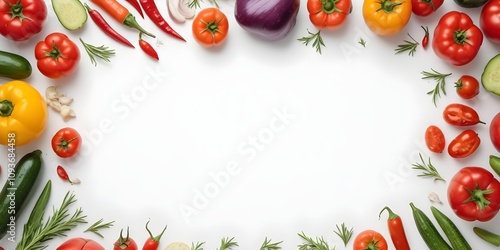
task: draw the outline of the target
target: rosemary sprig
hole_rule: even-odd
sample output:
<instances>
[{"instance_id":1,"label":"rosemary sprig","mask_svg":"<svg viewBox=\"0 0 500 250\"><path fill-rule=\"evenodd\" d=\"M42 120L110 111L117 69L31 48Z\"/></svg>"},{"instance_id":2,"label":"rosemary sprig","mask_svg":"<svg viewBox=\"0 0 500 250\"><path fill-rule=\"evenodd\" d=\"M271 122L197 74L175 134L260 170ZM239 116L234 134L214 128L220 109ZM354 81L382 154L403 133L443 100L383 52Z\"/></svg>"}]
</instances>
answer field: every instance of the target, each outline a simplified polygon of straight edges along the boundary
<instances>
[{"instance_id":1,"label":"rosemary sprig","mask_svg":"<svg viewBox=\"0 0 500 250\"><path fill-rule=\"evenodd\" d=\"M84 232L92 232L96 234L102 238L104 238L104 236L98 231L101 229L109 228L112 226L113 226L114 221L103 223L103 219L101 217L101 219L97 221L88 227Z\"/></svg>"},{"instance_id":2,"label":"rosemary sprig","mask_svg":"<svg viewBox=\"0 0 500 250\"><path fill-rule=\"evenodd\" d=\"M436 82L436 86L431 90L427 92L427 94L432 95L432 99L435 106L437 106L436 101L437 97L441 97L441 92L445 95L446 95L445 84L446 86L445 78L451 75L453 73L443 74L431 68L432 72L424 71L421 72L422 76L423 75L422 79L434 79Z\"/></svg>"},{"instance_id":3,"label":"rosemary sprig","mask_svg":"<svg viewBox=\"0 0 500 250\"><path fill-rule=\"evenodd\" d=\"M272 244L272 240L266 237L262 245L261 244L260 250L277 250L281 249L281 246L278 246L284 241L274 242Z\"/></svg>"},{"instance_id":4,"label":"rosemary sprig","mask_svg":"<svg viewBox=\"0 0 500 250\"><path fill-rule=\"evenodd\" d=\"M336 225L337 230L335 231L334 229L335 234L337 234L342 240L345 246L347 245L353 234L353 228L349 229L348 230L344 223L342 223L339 228L339 225Z\"/></svg>"},{"instance_id":5,"label":"rosemary sprig","mask_svg":"<svg viewBox=\"0 0 500 250\"><path fill-rule=\"evenodd\" d=\"M302 234L298 234L305 242L299 245L298 244L299 250L334 250L335 248L336 247L330 248L329 244L325 241L323 237L313 239L307 236L306 236L304 232L300 233Z\"/></svg>"},{"instance_id":6,"label":"rosemary sprig","mask_svg":"<svg viewBox=\"0 0 500 250\"><path fill-rule=\"evenodd\" d=\"M412 169L418 170L422 170L423 172L416 176L423 177L429 177L434 178L434 182L439 180L445 182L447 182L440 175L438 171L431 163L430 157L429 156L428 163L425 163L421 154L419 152L419 156L421 160L422 164L418 163L411 164L413 165Z\"/></svg>"},{"instance_id":7,"label":"rosemary sprig","mask_svg":"<svg viewBox=\"0 0 500 250\"><path fill-rule=\"evenodd\" d=\"M411 38L411 42L410 40L404 40L404 42L403 44L399 44L397 48L395 49L396 53L394 54L397 54L408 51L409 56L413 56L416 50L419 45L419 44L408 32L408 36Z\"/></svg>"},{"instance_id":8,"label":"rosemary sprig","mask_svg":"<svg viewBox=\"0 0 500 250\"><path fill-rule=\"evenodd\" d=\"M204 242L197 242L195 246L194 241L191 246L191 250L203 250L203 245L206 243Z\"/></svg>"},{"instance_id":9,"label":"rosemary sprig","mask_svg":"<svg viewBox=\"0 0 500 250\"><path fill-rule=\"evenodd\" d=\"M307 46L312 41L313 41L312 46L316 48L316 53L317 51L320 55L322 53L321 49L322 45L324 47L326 47L321 36L321 30L317 30L319 31L315 33L313 33L308 30L308 32L309 36L306 36L298 39L298 41L304 42L302 43Z\"/></svg>"},{"instance_id":10,"label":"rosemary sprig","mask_svg":"<svg viewBox=\"0 0 500 250\"><path fill-rule=\"evenodd\" d=\"M188 3L188 7L194 9L202 8L201 7L201 3L200 5L201 0L192 0ZM209 0L210 3L216 6L216 8L220 8L218 4L217 0Z\"/></svg>"},{"instance_id":11,"label":"rosemary sprig","mask_svg":"<svg viewBox=\"0 0 500 250\"><path fill-rule=\"evenodd\" d=\"M217 249L220 250L225 250L234 249L232 248L238 246L238 243L234 241L234 237L230 238L228 237L224 237L223 239L222 237L220 248Z\"/></svg>"},{"instance_id":12,"label":"rosemary sprig","mask_svg":"<svg viewBox=\"0 0 500 250\"><path fill-rule=\"evenodd\" d=\"M358 43L364 47L366 47L366 41L362 38L360 38L358 42Z\"/></svg>"},{"instance_id":13,"label":"rosemary sprig","mask_svg":"<svg viewBox=\"0 0 500 250\"><path fill-rule=\"evenodd\" d=\"M115 51L103 45L99 46L97 46L84 42L80 37L80 40L84 47L91 61L94 66L98 66L97 65L96 57L101 59L107 62L110 62L110 56L115 55Z\"/></svg>"},{"instance_id":14,"label":"rosemary sprig","mask_svg":"<svg viewBox=\"0 0 500 250\"><path fill-rule=\"evenodd\" d=\"M75 195L69 192L67 192L58 210L54 208L52 217L47 218L47 220L44 225L41 221L33 221L33 225L28 225L23 233L21 240L16 247L16 250L41 250L47 247L44 243L58 236L66 236L65 233L80 224L87 223L85 220L86 216L83 214L83 210L80 208L76 209L72 216L70 216L68 208L71 205L76 202Z\"/></svg>"}]
</instances>

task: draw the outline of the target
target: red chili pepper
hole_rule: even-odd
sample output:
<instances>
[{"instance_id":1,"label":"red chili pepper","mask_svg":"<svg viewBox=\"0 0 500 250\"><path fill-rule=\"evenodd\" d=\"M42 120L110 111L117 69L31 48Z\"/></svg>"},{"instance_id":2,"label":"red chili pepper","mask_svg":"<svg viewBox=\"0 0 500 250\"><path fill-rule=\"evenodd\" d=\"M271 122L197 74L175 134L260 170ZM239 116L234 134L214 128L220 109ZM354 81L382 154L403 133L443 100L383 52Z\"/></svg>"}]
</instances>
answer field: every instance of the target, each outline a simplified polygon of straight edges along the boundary
<instances>
[{"instance_id":1,"label":"red chili pepper","mask_svg":"<svg viewBox=\"0 0 500 250\"><path fill-rule=\"evenodd\" d=\"M141 6L140 6L138 1L136 0L125 0L128 2L136 9L143 19L144 19L143 10L142 12Z\"/></svg>"},{"instance_id":2,"label":"red chili pepper","mask_svg":"<svg viewBox=\"0 0 500 250\"><path fill-rule=\"evenodd\" d=\"M148 233L149 233L149 237L145 242L143 247L142 250L157 250L160 242L160 240L167 227L166 225L163 230L159 235L155 236L154 237L148 227L149 221L148 221L145 226Z\"/></svg>"},{"instance_id":3,"label":"red chili pepper","mask_svg":"<svg viewBox=\"0 0 500 250\"><path fill-rule=\"evenodd\" d=\"M159 57L156 51L151 44L150 44L146 41L142 39L142 33L140 33L139 38L139 43L140 47L146 54L152 58L156 59L154 60L159 60Z\"/></svg>"},{"instance_id":4,"label":"red chili pepper","mask_svg":"<svg viewBox=\"0 0 500 250\"><path fill-rule=\"evenodd\" d=\"M115 40L121 43L130 47L135 48L134 45L121 35L109 25L109 24L104 18L97 10L93 9L91 9L85 2L84 5L88 12L90 17L103 32Z\"/></svg>"},{"instance_id":5,"label":"red chili pepper","mask_svg":"<svg viewBox=\"0 0 500 250\"><path fill-rule=\"evenodd\" d=\"M410 250L410 247L407 239L402 221L399 215L395 214L390 208L386 206L382 210L379 215L379 219L381 214L386 209L389 213L389 217L387 221L387 225L388 227L391 239L394 245L396 250Z\"/></svg>"},{"instance_id":6,"label":"red chili pepper","mask_svg":"<svg viewBox=\"0 0 500 250\"><path fill-rule=\"evenodd\" d=\"M425 33L423 38L422 40L422 44L423 48L426 48L429 42L429 35L430 37L429 31L427 25L426 27L422 26L421 26Z\"/></svg>"},{"instance_id":7,"label":"red chili pepper","mask_svg":"<svg viewBox=\"0 0 500 250\"><path fill-rule=\"evenodd\" d=\"M174 37L183 41L186 41L183 37L176 32L167 22L163 17L154 1L155 0L139 0L140 5L141 5L148 17L152 20L154 24L166 33Z\"/></svg>"}]
</instances>

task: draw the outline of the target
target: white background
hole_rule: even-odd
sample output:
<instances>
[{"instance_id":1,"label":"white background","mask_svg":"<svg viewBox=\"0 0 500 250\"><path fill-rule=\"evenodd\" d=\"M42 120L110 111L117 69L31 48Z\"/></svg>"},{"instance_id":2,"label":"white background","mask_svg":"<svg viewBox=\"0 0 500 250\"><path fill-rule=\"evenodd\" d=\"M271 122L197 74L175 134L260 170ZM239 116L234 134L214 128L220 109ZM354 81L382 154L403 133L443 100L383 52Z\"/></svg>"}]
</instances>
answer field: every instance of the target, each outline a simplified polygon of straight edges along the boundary
<instances>
[{"instance_id":1,"label":"white background","mask_svg":"<svg viewBox=\"0 0 500 250\"><path fill-rule=\"evenodd\" d=\"M471 228L478 226L498 232L499 216L487 223L462 221L451 211L446 199L447 184L416 176L421 172L411 170L412 164L419 161L418 154L431 161L448 182L461 167L473 165L489 168L488 155L496 153L488 136L488 124L498 111L500 99L482 89L479 96L469 101L461 100L454 91L453 83L464 73L479 78L486 63L500 48L485 39L477 58L469 65L458 67L449 65L435 56L430 46L424 50L420 45L413 57L403 54L394 55L394 49L411 35L420 42L424 32L420 26L429 26L431 35L439 18L449 10L467 11L478 25L480 9L461 9L452 1L448 1L433 15L425 18L414 16L403 31L393 37L378 37L367 29L361 14L362 1L354 0L352 13L341 30L321 32L326 45L321 55L297 40L315 29L308 20L306 1L302 0L295 28L282 41L270 42L254 38L236 23L233 13L234 1L219 0L220 7L228 16L230 28L228 38L222 47L206 49L197 44L190 33L191 20L181 25L170 20L164 0L157 3L166 19L188 42L184 43L163 34L148 18L142 19L128 3L124 2L144 28L156 34L163 44L156 47L161 61L150 60L138 47L136 31L120 25L101 11L109 23L136 45L136 50L126 47L105 36L90 19L79 31L67 31L61 26L47 1L49 15L43 31L26 42L14 42L0 37L0 49L20 54L29 59L33 66L33 75L26 80L43 93L48 86L57 85L60 91L75 99L73 105L77 118L65 122L51 109L46 131L37 141L16 149L18 157L39 148L43 151L44 167L37 186L18 221L18 235L43 185L49 178L54 182L50 205L58 207L67 190L75 193L77 202L72 209L82 206L90 224L101 218L116 223L111 229L103 230L104 239L85 232L86 224L73 229L67 236L92 238L110 250L120 231L129 227L131 235L141 247L148 235L143 225L149 220L153 234L159 233L165 224L169 226L162 239L161 250L171 241L206 242L205 249L217 249L223 237L233 237L240 246L236 249L258 249L266 237L282 242L283 249L294 249L302 242L297 234L302 232L311 237L322 237L338 249L350 249L355 236L366 228L382 232L393 249L386 225L387 212L379 220L378 213L386 204L402 217L411 246L415 249L426 248L414 225L409 203L413 202L432 218L429 207L435 205L455 222L474 249L494 249L474 235ZM453 159L445 153L439 155L429 153L424 144L424 131L429 124L436 124L443 129L448 142L462 130L446 124L441 117L442 108L453 101L473 106L487 124L474 127L483 141L477 152L465 159ZM64 32L79 44L82 56L78 71L72 76L58 80L48 79L38 72L33 53L35 44L53 31ZM50 139L57 130L66 126L77 128L85 140L82 151L72 159L59 159L50 148ZM78 41L80 37L88 43L112 47L117 51L109 64L100 60L95 68ZM434 106L427 92L436 86L434 80L423 80L421 72L432 70L453 74L445 80L447 95L442 95ZM333 231L343 222L356 233L346 248ZM62 164L71 176L81 179L81 185L71 185L58 179L55 168ZM431 203L427 197L430 192L436 192L445 204ZM1 182L5 182L6 157L0 157L2 167ZM54 249L67 238L55 238L48 249ZM182 215L181 207L191 207L197 214ZM3 238L0 245L12 250L15 245ZM357 43L361 38L366 41L366 48ZM0 155L7 155L6 147L1 147ZM279 113L285 113L289 119L280 119ZM225 168L234 166L230 175ZM145 38L154 45L157 40ZM253 137L258 145L250 144Z\"/></svg>"}]
</instances>

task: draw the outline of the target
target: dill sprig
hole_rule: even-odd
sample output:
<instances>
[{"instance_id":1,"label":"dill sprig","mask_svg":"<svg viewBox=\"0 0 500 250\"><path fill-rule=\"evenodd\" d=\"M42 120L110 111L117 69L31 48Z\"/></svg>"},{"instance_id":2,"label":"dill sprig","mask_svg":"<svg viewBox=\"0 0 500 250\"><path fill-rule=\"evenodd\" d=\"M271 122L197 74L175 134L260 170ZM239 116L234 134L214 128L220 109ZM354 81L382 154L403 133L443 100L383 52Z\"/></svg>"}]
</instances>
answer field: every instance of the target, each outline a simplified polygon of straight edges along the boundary
<instances>
[{"instance_id":1,"label":"dill sprig","mask_svg":"<svg viewBox=\"0 0 500 250\"><path fill-rule=\"evenodd\" d=\"M222 237L220 248L217 249L220 250L225 250L234 249L232 248L238 246L238 243L234 241L234 237L230 238L228 237L224 237L223 239Z\"/></svg>"},{"instance_id":2,"label":"dill sprig","mask_svg":"<svg viewBox=\"0 0 500 250\"><path fill-rule=\"evenodd\" d=\"M326 47L321 36L321 30L318 30L318 32L314 33L308 30L308 32L309 36L306 36L298 39L298 41L304 42L302 43L307 46L313 40L312 47L316 48L316 53L317 51L320 55L322 53L321 48L322 47Z\"/></svg>"},{"instance_id":3,"label":"dill sprig","mask_svg":"<svg viewBox=\"0 0 500 250\"><path fill-rule=\"evenodd\" d=\"M84 232L92 232L101 237L101 238L105 238L104 237L99 231L99 230L109 228L112 226L113 226L114 221L103 223L104 220L102 218L100 219L88 227Z\"/></svg>"},{"instance_id":4,"label":"dill sprig","mask_svg":"<svg viewBox=\"0 0 500 250\"><path fill-rule=\"evenodd\" d=\"M26 230L23 232L21 240L16 247L16 250L42 250L48 246L43 244L57 236L66 236L66 232L77 226L79 224L88 223L84 220L87 216L83 215L83 210L80 208L76 209L74 213L70 216L68 207L76 201L74 193L67 192L58 210L53 207L53 215L48 217L45 223L41 221L32 221L33 224L26 226Z\"/></svg>"},{"instance_id":5,"label":"dill sprig","mask_svg":"<svg viewBox=\"0 0 500 250\"><path fill-rule=\"evenodd\" d=\"M342 240L345 246L347 245L353 234L353 228L349 229L346 227L344 223L342 223L339 228L339 225L336 225L337 230L335 231L334 229L335 234L337 234Z\"/></svg>"},{"instance_id":6,"label":"dill sprig","mask_svg":"<svg viewBox=\"0 0 500 250\"><path fill-rule=\"evenodd\" d=\"M336 247L330 248L329 244L325 241L323 237L318 238L314 239L305 235L303 231L302 233L298 235L305 241L305 242L299 245L298 244L299 250L334 250L335 248Z\"/></svg>"},{"instance_id":7,"label":"dill sprig","mask_svg":"<svg viewBox=\"0 0 500 250\"><path fill-rule=\"evenodd\" d=\"M424 71L421 72L422 76L423 75L422 79L434 79L436 82L436 86L431 90L427 92L427 94L432 95L432 99L435 106L436 106L436 99L441 96L441 92L445 95L446 95L445 84L446 86L445 79L446 77L451 75L453 73L444 74L437 71L431 68L432 72Z\"/></svg>"},{"instance_id":8,"label":"dill sprig","mask_svg":"<svg viewBox=\"0 0 500 250\"><path fill-rule=\"evenodd\" d=\"M422 173L416 176L423 177L429 177L434 178L434 182L440 180L444 182L446 182L440 175L438 171L431 163L430 157L429 156L428 163L425 163L421 154L419 152L420 161L421 159L422 164L418 163L414 163L412 169L418 170L422 170Z\"/></svg>"},{"instance_id":9,"label":"dill sprig","mask_svg":"<svg viewBox=\"0 0 500 250\"><path fill-rule=\"evenodd\" d=\"M279 246L283 241L276 242L272 242L272 240L266 237L263 243L260 248L260 250L277 250L281 249L281 246Z\"/></svg>"}]
</instances>

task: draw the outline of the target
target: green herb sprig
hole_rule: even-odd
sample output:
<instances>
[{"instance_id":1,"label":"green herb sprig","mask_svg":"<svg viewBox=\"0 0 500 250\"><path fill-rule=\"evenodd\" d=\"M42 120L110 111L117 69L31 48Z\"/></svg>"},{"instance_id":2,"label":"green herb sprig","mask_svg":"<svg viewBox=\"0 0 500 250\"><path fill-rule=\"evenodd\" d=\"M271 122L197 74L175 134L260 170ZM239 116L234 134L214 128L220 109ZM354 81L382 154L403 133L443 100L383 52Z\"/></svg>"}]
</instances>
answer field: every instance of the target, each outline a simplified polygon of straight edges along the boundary
<instances>
[{"instance_id":1,"label":"green herb sprig","mask_svg":"<svg viewBox=\"0 0 500 250\"><path fill-rule=\"evenodd\" d=\"M430 156L427 163L424 161L422 156L419 152L419 156L422 163L416 163L412 164L412 169L418 170L422 170L422 173L416 176L423 177L429 177L434 178L434 181L440 181L447 182L441 176L438 171L431 163Z\"/></svg>"},{"instance_id":2,"label":"green herb sprig","mask_svg":"<svg viewBox=\"0 0 500 250\"><path fill-rule=\"evenodd\" d=\"M307 46L312 40L312 47L316 48L316 52L317 52L320 54L322 54L321 47L326 47L321 36L321 30L318 30L318 32L314 33L308 30L308 32L309 36L305 36L298 39L298 41L304 42L302 43Z\"/></svg>"},{"instance_id":3,"label":"green herb sprig","mask_svg":"<svg viewBox=\"0 0 500 250\"><path fill-rule=\"evenodd\" d=\"M404 42L403 44L399 44L395 50L396 51L395 54L403 53L404 52L408 51L408 55L410 56L414 56L414 52L415 53L417 48L420 44L408 33L408 35L411 39L411 41L409 40L404 40Z\"/></svg>"},{"instance_id":4,"label":"green herb sprig","mask_svg":"<svg viewBox=\"0 0 500 250\"><path fill-rule=\"evenodd\" d=\"M299 250L334 250L335 248L336 247L331 248L324 238L322 237L314 239L310 237L306 236L304 232L303 232L299 234L298 234L305 242L299 245L298 244Z\"/></svg>"},{"instance_id":5,"label":"green herb sprig","mask_svg":"<svg viewBox=\"0 0 500 250\"><path fill-rule=\"evenodd\" d=\"M97 46L84 42L80 37L80 40L84 47L90 59L92 64L94 64L94 66L97 66L97 63L96 58L99 58L107 62L110 62L110 57L114 55L115 55L115 51L103 45L99 46Z\"/></svg>"},{"instance_id":6,"label":"green herb sprig","mask_svg":"<svg viewBox=\"0 0 500 250\"><path fill-rule=\"evenodd\" d=\"M113 226L114 221L103 223L104 220L101 217L101 219L97 221L88 227L84 232L92 232L101 237L101 238L105 238L104 237L99 231L102 229L104 229L109 228Z\"/></svg>"},{"instance_id":7,"label":"green herb sprig","mask_svg":"<svg viewBox=\"0 0 500 250\"><path fill-rule=\"evenodd\" d=\"M195 246L194 241L191 245L191 250L203 250L203 245L206 243L204 242L197 242Z\"/></svg>"},{"instance_id":8,"label":"green herb sprig","mask_svg":"<svg viewBox=\"0 0 500 250\"><path fill-rule=\"evenodd\" d=\"M281 246L279 246L283 241L276 242L272 242L272 240L266 237L263 243L260 248L260 250L277 250L281 249Z\"/></svg>"},{"instance_id":9,"label":"green herb sprig","mask_svg":"<svg viewBox=\"0 0 500 250\"><path fill-rule=\"evenodd\" d=\"M445 84L446 86L445 78L451 75L453 73L444 74L437 71L431 68L431 72L426 71L422 71L421 74L423 75L422 79L432 79L436 81L436 86L431 90L427 92L427 94L432 95L432 100L435 106L437 106L436 101L437 97L441 97L441 92L445 95L446 95Z\"/></svg>"},{"instance_id":10,"label":"green herb sprig","mask_svg":"<svg viewBox=\"0 0 500 250\"><path fill-rule=\"evenodd\" d=\"M201 8L201 3L200 5L201 0L192 0L188 3L188 7L192 9L197 9ZM216 8L220 8L218 3L217 0L209 0L210 3L216 6Z\"/></svg>"},{"instance_id":11,"label":"green herb sprig","mask_svg":"<svg viewBox=\"0 0 500 250\"><path fill-rule=\"evenodd\" d=\"M347 245L353 234L353 228L349 229L346 227L344 223L342 223L339 228L339 225L336 225L337 230L335 231L334 229L335 234L337 234L342 240L345 246Z\"/></svg>"},{"instance_id":12,"label":"green herb sprig","mask_svg":"<svg viewBox=\"0 0 500 250\"><path fill-rule=\"evenodd\" d=\"M238 245L238 243L234 241L234 237L230 238L229 237L226 237L222 238L220 246L217 250L226 250L233 249L233 247L237 247Z\"/></svg>"},{"instance_id":13,"label":"green herb sprig","mask_svg":"<svg viewBox=\"0 0 500 250\"><path fill-rule=\"evenodd\" d=\"M67 192L58 210L54 208L52 217L48 218L44 225L42 221L33 221L33 224L27 226L23 233L20 241L16 247L16 250L41 250L47 248L46 242L58 236L66 236L65 233L80 224L88 223L84 220L87 216L83 215L83 210L80 208L76 209L71 217L69 213L69 206L76 202L75 196L73 193Z\"/></svg>"}]
</instances>

